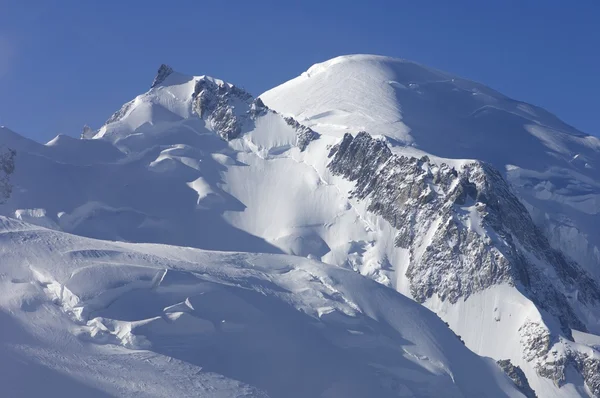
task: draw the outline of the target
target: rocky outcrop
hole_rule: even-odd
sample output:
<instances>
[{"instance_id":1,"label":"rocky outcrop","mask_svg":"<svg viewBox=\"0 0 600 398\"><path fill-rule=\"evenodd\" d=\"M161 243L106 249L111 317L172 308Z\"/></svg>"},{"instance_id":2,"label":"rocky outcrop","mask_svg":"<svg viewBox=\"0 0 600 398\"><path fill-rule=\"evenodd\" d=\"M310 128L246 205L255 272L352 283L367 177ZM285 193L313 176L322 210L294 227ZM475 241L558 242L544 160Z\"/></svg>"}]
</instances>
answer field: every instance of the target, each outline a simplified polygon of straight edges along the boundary
<instances>
[{"instance_id":1,"label":"rocky outcrop","mask_svg":"<svg viewBox=\"0 0 600 398\"><path fill-rule=\"evenodd\" d=\"M579 317L577 308L595 309L600 299L600 287L585 271L552 248L501 175L488 164L476 161L464 164L459 171L445 164L435 164L426 157L418 158L394 155L384 141L374 139L364 131L354 137L347 133L340 143L331 149L329 167L332 172L355 182L351 195L368 203L368 210L383 217L397 230L396 245L409 250L410 262L406 272L412 296L420 303L435 295L452 303L497 284L507 283L516 287L541 309L554 316L559 321L560 329L552 333L544 326L535 324L522 326L521 333L524 356L528 361L536 361L536 368L542 376L560 380L563 364L546 360L551 346L561 339L572 340L571 329L586 330L585 324ZM583 374L592 374L596 363L578 357L576 368ZM596 376L588 376L585 382L594 387L597 383Z\"/></svg>"},{"instance_id":2,"label":"rocky outcrop","mask_svg":"<svg viewBox=\"0 0 600 398\"><path fill-rule=\"evenodd\" d=\"M380 215L398 230L396 245L410 250L410 264L406 275L411 283L411 292L415 299L422 302L434 294L453 303L474 293L496 284L506 282L524 289L534 302L554 315L561 321L565 333L570 336L569 326L585 330L585 326L575 314L563 292L568 289L577 289L582 293L577 297L583 304L599 302L600 288L585 272L552 248L532 221L527 211L498 172L484 162L467 163L459 172L445 164L435 165L427 157L419 158L393 155L384 141L376 140L363 132L354 137L347 133L340 144L331 149L329 167L334 174L342 175L356 184L352 194L359 199L368 200L368 210ZM537 264L542 261L557 277L556 285Z\"/></svg>"},{"instance_id":3,"label":"rocky outcrop","mask_svg":"<svg viewBox=\"0 0 600 398\"><path fill-rule=\"evenodd\" d=\"M591 355L580 353L582 352L571 351L575 364L575 366L583 376L586 384L594 396L600 396L600 359Z\"/></svg>"},{"instance_id":4,"label":"rocky outcrop","mask_svg":"<svg viewBox=\"0 0 600 398\"><path fill-rule=\"evenodd\" d=\"M14 173L15 167L15 163L16 151L12 149L8 148L3 151L0 155L0 204L7 200L10 196L12 192L12 185L10 181L10 176Z\"/></svg>"},{"instance_id":5,"label":"rocky outcrop","mask_svg":"<svg viewBox=\"0 0 600 398\"><path fill-rule=\"evenodd\" d=\"M301 150L299 151L304 151L311 141L318 139L320 135L311 129L301 124L291 117L284 117L284 119L288 125L292 126L296 130L297 134L297 141L296 146Z\"/></svg>"},{"instance_id":6,"label":"rocky outcrop","mask_svg":"<svg viewBox=\"0 0 600 398\"><path fill-rule=\"evenodd\" d=\"M206 77L202 77L197 81L192 95L194 99L193 104L193 111L200 117L208 121L212 125L214 129L223 139L228 140L236 138L240 135L244 121L249 117L248 111L253 99L251 95L243 90L233 85Z\"/></svg>"},{"instance_id":7,"label":"rocky outcrop","mask_svg":"<svg viewBox=\"0 0 600 398\"><path fill-rule=\"evenodd\" d=\"M599 353L591 348L588 352L584 352L573 347L571 342L563 342L561 349L551 349L546 343L536 339L540 344L536 347L540 349L538 352L532 351L525 353L527 359L534 362L536 370L539 375L552 380L559 387L563 386L567 379L567 372L570 367L579 373L593 396L600 397L600 362Z\"/></svg>"},{"instance_id":8,"label":"rocky outcrop","mask_svg":"<svg viewBox=\"0 0 600 398\"><path fill-rule=\"evenodd\" d=\"M197 81L193 95L193 110L197 115L210 123L219 136L228 141L239 137L242 133L244 126L250 127L256 119L269 113L275 114L283 118L287 124L296 130L297 134L296 146L303 152L311 141L316 139L320 136L311 129L302 125L290 117L283 117L267 107L260 98L255 99L247 92L230 84L205 77Z\"/></svg>"},{"instance_id":9,"label":"rocky outcrop","mask_svg":"<svg viewBox=\"0 0 600 398\"><path fill-rule=\"evenodd\" d=\"M173 69L169 66L165 64L162 64L159 68L156 76L152 83L151 88L153 88L162 83L169 75L173 73Z\"/></svg>"},{"instance_id":10,"label":"rocky outcrop","mask_svg":"<svg viewBox=\"0 0 600 398\"><path fill-rule=\"evenodd\" d=\"M430 163L428 157L418 158L393 155L385 142L371 138L367 133L360 133L354 138L348 134L330 154L333 158L329 166L332 171L357 183L352 193L356 198L369 200L368 210L380 215L398 230L396 245L411 250L411 261L406 275L411 283L411 292L414 298L421 302L437 293L442 300L449 300L454 303L460 298L466 298L473 293L502 282L514 283L522 272L520 262L512 266L502 253L493 243L491 237L481 233L476 226L466 226L467 222L476 220L465 220L471 210L461 208L472 206L483 210L482 204L476 205L477 187L467 176L444 164L438 166Z\"/></svg>"},{"instance_id":11,"label":"rocky outcrop","mask_svg":"<svg viewBox=\"0 0 600 398\"><path fill-rule=\"evenodd\" d=\"M515 384L524 395L528 398L537 398L535 391L531 388L527 379L524 373L521 368L512 364L510 360L498 360L497 363Z\"/></svg>"},{"instance_id":12,"label":"rocky outcrop","mask_svg":"<svg viewBox=\"0 0 600 398\"><path fill-rule=\"evenodd\" d=\"M523 358L528 361L532 361L536 359L545 357L549 351L552 345L552 340L549 329L537 322L527 321L519 329L521 347L523 347Z\"/></svg>"}]
</instances>

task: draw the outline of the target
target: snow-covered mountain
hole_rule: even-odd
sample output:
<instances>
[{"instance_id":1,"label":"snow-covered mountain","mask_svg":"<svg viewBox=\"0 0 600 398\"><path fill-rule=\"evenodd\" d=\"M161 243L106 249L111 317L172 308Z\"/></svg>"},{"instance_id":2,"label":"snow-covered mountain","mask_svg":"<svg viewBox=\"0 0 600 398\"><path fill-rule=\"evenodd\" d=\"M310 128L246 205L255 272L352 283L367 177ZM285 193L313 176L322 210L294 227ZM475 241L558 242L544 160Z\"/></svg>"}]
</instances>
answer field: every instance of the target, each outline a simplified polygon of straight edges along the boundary
<instances>
[{"instance_id":1,"label":"snow-covered mountain","mask_svg":"<svg viewBox=\"0 0 600 398\"><path fill-rule=\"evenodd\" d=\"M520 320L508 320L500 315L508 301L505 291L493 293L497 286L507 281L541 310L544 325L549 326L548 345L533 356L544 360L535 364L536 374L551 378L560 386L568 379L569 366L583 374L594 394L600 394L598 353L585 349L579 355L569 341L552 351L553 342L572 339L570 328L599 333L600 218L599 193L600 140L576 130L543 109L508 98L485 86L404 60L368 55L355 55L336 58L314 66L300 76L259 96L268 106L323 134L340 137L345 135L329 168L357 183L353 194L366 201L369 210L381 215L399 230L396 245L408 249L408 258L400 273L410 281L409 286L395 285L399 290L423 302L449 322L475 352L497 358L509 351L506 335L521 336L511 359L527 368L527 364L517 359L518 354L530 364L537 359L516 352L528 349L528 336L533 321L524 309L518 309ZM552 313L560 325L561 333L555 336L545 312ZM364 130L383 141L375 141L364 135L350 136ZM481 317L484 328L473 328L475 317ZM543 392L543 397L570 393L563 392Z\"/></svg>"},{"instance_id":2,"label":"snow-covered mountain","mask_svg":"<svg viewBox=\"0 0 600 398\"><path fill-rule=\"evenodd\" d=\"M414 155L427 154L450 159L477 159L491 164L509 181L524 204L555 247L559 248L596 276L600 276L600 190L598 174L600 167L600 139L580 132L541 108L509 98L483 85L405 60L369 55L342 56L313 66L300 76L260 95L266 105L279 112L292 115L301 123L320 132L340 136L347 132L368 131L372 136L385 136L390 145L408 150Z\"/></svg>"},{"instance_id":3,"label":"snow-covered mountain","mask_svg":"<svg viewBox=\"0 0 600 398\"><path fill-rule=\"evenodd\" d=\"M510 99L486 87L407 61L375 56L343 56L312 67L302 75L256 98L232 84L207 76L187 76L162 65L149 91L122 106L99 130L84 129L81 140L62 135L43 146L2 127L0 145L17 150L11 197L1 207L2 308L7 326L2 349L10 354L1 366L16 369L25 360L41 378L69 380L67 395L91 389L99 394L130 395L135 391L154 396L465 396L530 396L551 397L600 396L600 282L598 213L600 141L573 129L546 111ZM134 371L133 383L121 373L126 367Z\"/></svg>"}]
</instances>

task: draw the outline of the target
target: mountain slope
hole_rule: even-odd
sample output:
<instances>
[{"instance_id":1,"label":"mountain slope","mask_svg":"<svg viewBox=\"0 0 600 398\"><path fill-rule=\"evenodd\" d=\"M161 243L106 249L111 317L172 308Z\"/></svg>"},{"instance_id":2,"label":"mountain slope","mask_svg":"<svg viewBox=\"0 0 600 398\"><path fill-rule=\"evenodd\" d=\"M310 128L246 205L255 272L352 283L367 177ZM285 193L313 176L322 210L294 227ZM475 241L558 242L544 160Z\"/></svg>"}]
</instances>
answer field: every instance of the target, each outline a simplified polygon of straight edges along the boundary
<instances>
[{"instance_id":1,"label":"mountain slope","mask_svg":"<svg viewBox=\"0 0 600 398\"><path fill-rule=\"evenodd\" d=\"M523 367L530 381L536 374L551 378L559 386L564 385L570 365L586 374L597 374L599 364L592 361L591 373L572 361L571 328L599 331L598 288L597 211L593 206L597 193L596 164L600 154L599 139L578 132L544 110L508 98L484 86L404 60L368 55L342 56L311 67L306 73L259 96L267 105L331 138L364 130L384 141L377 141L360 134L353 140L349 134L329 155L335 155L328 167L335 173L356 182L348 193L362 201L367 211L382 215L397 230L395 246L407 249L393 264L396 269L396 288L439 313L475 352L499 358L504 354ZM588 387L599 394L597 377L593 376L579 393L552 391L533 385L542 396L585 394ZM527 345L547 334L548 346L529 357ZM507 282L514 285L511 293L497 287ZM531 304L543 311L538 315L531 315ZM531 340L526 336L534 329L538 337ZM506 334L522 337L512 343ZM598 358L598 353L591 351L586 358ZM475 330L472 325L479 318L481 323ZM497 350L497 339L506 342ZM573 307L561 314L559 308ZM506 302L521 303L514 308ZM558 318L547 317L546 310ZM484 160L487 165L469 159Z\"/></svg>"},{"instance_id":2,"label":"mountain slope","mask_svg":"<svg viewBox=\"0 0 600 398\"><path fill-rule=\"evenodd\" d=\"M316 397L412 396L487 397L521 396L493 361L472 354L435 314L389 289L349 271L293 256L211 252L158 245L139 245L103 242L71 235L0 217L0 260L2 267L0 313L3 319L0 373L3 394L14 396L33 396L41 393L70 396L179 396Z\"/></svg>"},{"instance_id":3,"label":"mountain slope","mask_svg":"<svg viewBox=\"0 0 600 398\"><path fill-rule=\"evenodd\" d=\"M600 223L600 182L597 177L600 166L600 140L574 129L543 109L511 99L482 85L405 60L369 55L342 56L313 66L300 76L259 96L266 105L281 113L295 117L299 122L320 132L340 136L347 132L366 131L373 135L383 135L394 146L410 146L411 153L425 154L454 159L478 159L492 164L510 181L538 224L546 232L554 246L562 250L596 276L600 276L600 232L596 226Z\"/></svg>"}]
</instances>

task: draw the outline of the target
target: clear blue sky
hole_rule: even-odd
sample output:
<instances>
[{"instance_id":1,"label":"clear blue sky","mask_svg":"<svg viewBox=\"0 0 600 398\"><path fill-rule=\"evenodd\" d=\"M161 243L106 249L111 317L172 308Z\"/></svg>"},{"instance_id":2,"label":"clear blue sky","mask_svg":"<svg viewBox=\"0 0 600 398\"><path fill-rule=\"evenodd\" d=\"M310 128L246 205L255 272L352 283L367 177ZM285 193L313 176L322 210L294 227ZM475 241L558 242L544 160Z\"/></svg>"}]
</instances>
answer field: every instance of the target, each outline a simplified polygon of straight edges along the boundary
<instances>
[{"instance_id":1,"label":"clear blue sky","mask_svg":"<svg viewBox=\"0 0 600 398\"><path fill-rule=\"evenodd\" d=\"M484 83L512 97L544 107L584 132L600 135L600 0L513 0L363 1L337 0L305 1L145 0L0 0L0 124L40 141L46 141L59 133L78 135L84 123L97 128L126 101L147 90L159 65L165 62L184 73L212 75L244 87L256 95L299 74L313 64L338 55L353 53L372 53L406 58Z\"/></svg>"}]
</instances>

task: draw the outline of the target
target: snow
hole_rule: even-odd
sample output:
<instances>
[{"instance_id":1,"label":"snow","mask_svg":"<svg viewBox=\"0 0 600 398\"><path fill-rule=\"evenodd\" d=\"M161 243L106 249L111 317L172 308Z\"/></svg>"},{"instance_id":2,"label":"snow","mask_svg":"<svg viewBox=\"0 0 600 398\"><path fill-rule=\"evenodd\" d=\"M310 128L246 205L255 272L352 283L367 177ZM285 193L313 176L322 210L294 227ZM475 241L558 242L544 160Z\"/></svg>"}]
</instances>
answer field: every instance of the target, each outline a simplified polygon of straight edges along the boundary
<instances>
[{"instance_id":1,"label":"snow","mask_svg":"<svg viewBox=\"0 0 600 398\"><path fill-rule=\"evenodd\" d=\"M419 157L423 155L459 168L462 160L476 159L488 162L503 172L510 165L514 172L504 173L549 236L554 236L553 243L593 273L598 274L600 239L597 226L600 222L600 210L597 205L600 191L597 171L600 167L600 139L580 132L541 108L514 100L482 85L405 60L372 55L350 55L338 57L313 66L300 76L263 93L260 97L266 105L283 114L290 115L318 132L339 137L346 132L354 134L363 130L375 136L383 135L398 153ZM544 197L538 193L539 173L544 174L544 180L561 188ZM566 231L561 227L566 223L576 226ZM577 241L586 241L586 245L578 245Z\"/></svg>"},{"instance_id":2,"label":"snow","mask_svg":"<svg viewBox=\"0 0 600 398\"><path fill-rule=\"evenodd\" d=\"M199 396L223 397L234 396L345 396L349 397L414 395L467 397L476 396L521 396L493 362L472 354L434 314L396 292L350 271L294 256L212 252L162 245L114 243L82 238L0 216L0 261L2 265L0 311L3 321L0 363L3 393L13 396L35 396L43 392L68 396Z\"/></svg>"},{"instance_id":3,"label":"snow","mask_svg":"<svg viewBox=\"0 0 600 398\"><path fill-rule=\"evenodd\" d=\"M0 315L7 320L0 336L0 381L10 393L33 396L40 392L17 375L27 363L28 374L41 380L39 386L67 396L231 396L465 396L521 396L493 361L508 358L522 368L539 397L585 396L583 381L574 375L560 388L536 373L535 363L525 360L522 325L532 322L554 331L556 327L517 286L498 285L453 304L434 296L422 306L412 301L407 271L413 257L394 242L397 231L352 194L355 184L330 172L328 153L344 134L364 130L385 140L397 155L423 157L461 169L477 158L491 163L501 170L554 243L599 277L600 248L597 168L600 141L578 132L541 109L508 98L484 86L409 61L369 55L343 56L311 67L306 73L260 96L267 106L280 113L265 111L251 118L247 100L232 98L230 112L241 120L241 134L224 141L213 120L197 117L192 95L201 79L231 89L233 85L207 76L191 76L172 72L148 91L123 106L88 140L59 136L43 146L0 128L0 143L18 151L13 195L0 209ZM461 223L481 237L490 236L472 200L457 210ZM290 116L322 135L299 149L297 129L281 116ZM578 345L557 344L555 349L593 349L594 334L573 333ZM423 254L443 220L438 218L421 236L416 258ZM438 315L466 342L464 346Z\"/></svg>"},{"instance_id":4,"label":"snow","mask_svg":"<svg viewBox=\"0 0 600 398\"><path fill-rule=\"evenodd\" d=\"M432 299L425 305L435 312L444 320L448 322L450 326L473 350L481 355L499 359L504 358L510 358L513 364L519 366L525 373L531 386L540 397L566 397L581 396L585 388L581 381L574 381L557 389L552 381L541 377L536 377L536 372L532 363L526 360L523 352L521 326L527 322L531 322L545 324L543 315L528 298L516 292L512 286L504 285L499 285L454 304L443 302L436 298Z\"/></svg>"},{"instance_id":5,"label":"snow","mask_svg":"<svg viewBox=\"0 0 600 398\"><path fill-rule=\"evenodd\" d=\"M596 350L600 349L600 336L592 334L579 331L573 330L573 336L576 343L587 345L596 349Z\"/></svg>"},{"instance_id":6,"label":"snow","mask_svg":"<svg viewBox=\"0 0 600 398\"><path fill-rule=\"evenodd\" d=\"M410 130L402 121L401 113L394 98L394 87L387 82L394 76L385 63L389 58L380 59L362 56L347 58L337 58L311 67L307 72L277 88L262 95L261 99L269 106L285 114L293 115L299 122L320 132L341 137L345 132L372 131L405 142L411 142ZM342 63L347 72L342 74L337 73ZM358 74L361 78L354 78Z\"/></svg>"}]
</instances>

